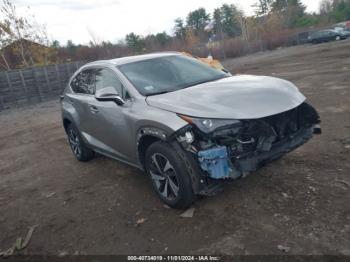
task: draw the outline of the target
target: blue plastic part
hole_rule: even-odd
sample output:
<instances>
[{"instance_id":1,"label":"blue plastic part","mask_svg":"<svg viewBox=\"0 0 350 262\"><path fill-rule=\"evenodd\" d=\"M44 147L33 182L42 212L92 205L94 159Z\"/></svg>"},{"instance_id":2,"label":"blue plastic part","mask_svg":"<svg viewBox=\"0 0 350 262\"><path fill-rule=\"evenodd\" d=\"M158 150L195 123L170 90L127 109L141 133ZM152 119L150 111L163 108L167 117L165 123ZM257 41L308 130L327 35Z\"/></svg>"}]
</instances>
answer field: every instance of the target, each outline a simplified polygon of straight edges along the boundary
<instances>
[{"instance_id":1,"label":"blue plastic part","mask_svg":"<svg viewBox=\"0 0 350 262\"><path fill-rule=\"evenodd\" d=\"M232 170L230 166L229 158L227 148L224 146L219 146L221 147L217 147L206 150L200 151L198 153L198 157L200 164L201 168L209 173L210 177L216 179L230 178L231 176Z\"/></svg>"}]
</instances>

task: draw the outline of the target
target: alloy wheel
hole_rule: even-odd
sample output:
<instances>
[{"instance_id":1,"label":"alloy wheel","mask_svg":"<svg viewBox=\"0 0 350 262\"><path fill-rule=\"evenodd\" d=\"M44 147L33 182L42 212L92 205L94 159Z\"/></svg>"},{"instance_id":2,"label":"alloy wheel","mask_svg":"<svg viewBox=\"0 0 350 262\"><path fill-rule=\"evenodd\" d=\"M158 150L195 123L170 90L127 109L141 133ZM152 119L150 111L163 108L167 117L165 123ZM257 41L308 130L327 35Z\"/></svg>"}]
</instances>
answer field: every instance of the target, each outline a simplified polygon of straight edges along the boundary
<instances>
[{"instance_id":1,"label":"alloy wheel","mask_svg":"<svg viewBox=\"0 0 350 262\"><path fill-rule=\"evenodd\" d=\"M175 169L167 158L163 155L159 153L156 153L151 156L150 174L153 181L159 193L165 198L169 200L173 200L176 199L179 193L179 185Z\"/></svg>"},{"instance_id":2,"label":"alloy wheel","mask_svg":"<svg viewBox=\"0 0 350 262\"><path fill-rule=\"evenodd\" d=\"M70 129L69 132L69 140L70 146L73 152L77 158L81 157L82 150L81 148L81 144L78 136L76 132L72 129Z\"/></svg>"}]
</instances>

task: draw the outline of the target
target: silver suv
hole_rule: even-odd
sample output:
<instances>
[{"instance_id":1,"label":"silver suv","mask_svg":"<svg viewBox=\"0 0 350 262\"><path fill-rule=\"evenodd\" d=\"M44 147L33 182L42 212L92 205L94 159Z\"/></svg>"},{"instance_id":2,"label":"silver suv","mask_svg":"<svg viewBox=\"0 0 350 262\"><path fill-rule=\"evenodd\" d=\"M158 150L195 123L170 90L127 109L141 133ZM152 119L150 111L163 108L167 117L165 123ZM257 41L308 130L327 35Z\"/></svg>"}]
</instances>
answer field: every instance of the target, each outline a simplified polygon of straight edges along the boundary
<instances>
[{"instance_id":1,"label":"silver suv","mask_svg":"<svg viewBox=\"0 0 350 262\"><path fill-rule=\"evenodd\" d=\"M262 165L281 156L305 143L316 133L321 133L319 116L314 108L305 102L305 98L292 83L281 79L263 76L238 75L233 76L225 71L218 71L195 59L176 53L158 53L89 63L80 68L72 77L61 98L63 123L73 153L79 161L87 161L93 158L95 152L111 157L146 171L159 197L168 205L175 208L186 208L194 201L197 195L213 195L221 190L222 182L226 179L238 179L256 170Z\"/></svg>"}]
</instances>

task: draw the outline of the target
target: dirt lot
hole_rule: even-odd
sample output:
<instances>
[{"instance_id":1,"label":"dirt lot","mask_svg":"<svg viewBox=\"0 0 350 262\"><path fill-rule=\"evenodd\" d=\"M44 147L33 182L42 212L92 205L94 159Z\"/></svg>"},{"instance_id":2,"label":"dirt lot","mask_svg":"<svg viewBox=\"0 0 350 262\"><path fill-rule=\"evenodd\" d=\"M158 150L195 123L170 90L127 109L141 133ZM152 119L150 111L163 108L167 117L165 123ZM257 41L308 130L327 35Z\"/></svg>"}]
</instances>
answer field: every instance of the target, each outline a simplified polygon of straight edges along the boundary
<instances>
[{"instance_id":1,"label":"dirt lot","mask_svg":"<svg viewBox=\"0 0 350 262\"><path fill-rule=\"evenodd\" d=\"M78 163L70 152L61 123L59 104L55 102L0 113L0 250L6 249L12 245L18 236L24 236L31 225L38 225L29 246L22 252L33 254L171 254L177 253L264 254L280 254L286 251L290 254L350 254L350 67L350 41L311 46L300 46L229 60L225 63L232 72L263 75L271 75L284 78L295 82L313 105L319 110L323 121L323 134L289 155L246 178L226 185L224 193L212 198L203 198L194 205L195 211L193 218L180 218L181 211L165 208L153 192L149 181L143 173L133 168L101 156L88 163ZM137 226L139 219L146 220Z\"/></svg>"}]
</instances>

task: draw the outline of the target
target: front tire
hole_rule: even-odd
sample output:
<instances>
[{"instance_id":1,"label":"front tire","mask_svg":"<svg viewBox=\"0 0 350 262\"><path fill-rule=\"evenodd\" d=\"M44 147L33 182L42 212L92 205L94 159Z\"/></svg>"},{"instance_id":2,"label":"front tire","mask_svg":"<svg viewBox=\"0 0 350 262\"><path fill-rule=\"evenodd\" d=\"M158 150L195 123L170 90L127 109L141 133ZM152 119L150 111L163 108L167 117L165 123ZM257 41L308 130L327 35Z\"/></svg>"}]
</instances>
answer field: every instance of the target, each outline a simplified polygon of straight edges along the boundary
<instances>
[{"instance_id":1,"label":"front tire","mask_svg":"<svg viewBox=\"0 0 350 262\"><path fill-rule=\"evenodd\" d=\"M94 151L87 147L83 141L76 127L72 124L70 124L67 128L68 141L70 145L70 147L73 153L77 160L82 162L86 162L90 160L94 157Z\"/></svg>"},{"instance_id":2,"label":"front tire","mask_svg":"<svg viewBox=\"0 0 350 262\"><path fill-rule=\"evenodd\" d=\"M178 209L184 209L190 206L195 201L195 196L193 192L191 180L184 162L171 145L164 142L155 142L147 149L145 159L145 165L146 171L150 178L154 189L162 201L169 206Z\"/></svg>"}]
</instances>

